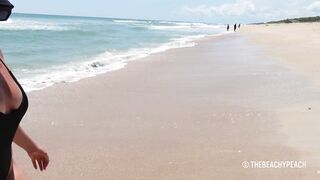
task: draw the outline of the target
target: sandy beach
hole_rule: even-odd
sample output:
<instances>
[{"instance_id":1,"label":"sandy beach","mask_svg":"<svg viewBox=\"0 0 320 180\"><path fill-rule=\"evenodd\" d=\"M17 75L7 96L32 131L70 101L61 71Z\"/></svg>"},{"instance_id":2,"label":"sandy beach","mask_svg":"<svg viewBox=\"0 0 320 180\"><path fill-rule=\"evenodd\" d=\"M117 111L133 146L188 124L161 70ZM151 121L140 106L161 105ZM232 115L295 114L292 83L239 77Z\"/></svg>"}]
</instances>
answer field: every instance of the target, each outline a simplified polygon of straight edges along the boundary
<instances>
[{"instance_id":1,"label":"sandy beach","mask_svg":"<svg viewBox=\"0 0 320 180\"><path fill-rule=\"evenodd\" d=\"M319 135L317 129L319 113L319 63L316 58L320 52L319 24L293 24L295 25L243 26L239 32L216 37L208 37L202 40L194 47L175 49L130 62L125 68L72 83L58 84L39 91L29 92L29 110L20 124L33 138L47 149L51 159L48 169L41 173L34 170L31 162L23 151L14 146L14 159L24 170L30 179L37 180L44 179L49 180L64 179L87 180L192 180L273 179L318 179L320 175L317 153L320 147L317 143ZM307 168L299 169L261 169L243 168L242 162L258 160L271 161L289 160L296 161L307 161Z\"/></svg>"},{"instance_id":2,"label":"sandy beach","mask_svg":"<svg viewBox=\"0 0 320 180\"><path fill-rule=\"evenodd\" d=\"M278 59L284 62L290 68L298 72L304 73L308 78L320 84L320 82L318 77L320 72L320 62L317 60L319 55L320 45L320 41L318 40L320 37L320 33L318 33L320 29L320 23L296 23L292 24L274 24L251 26L247 26L245 29L244 34L248 35L253 37L255 41L264 47L268 55Z\"/></svg>"},{"instance_id":3,"label":"sandy beach","mask_svg":"<svg viewBox=\"0 0 320 180\"><path fill-rule=\"evenodd\" d=\"M319 125L318 118L320 114L319 108L319 97L318 93L320 89L320 64L317 57L319 56L320 48L320 34L318 33L320 29L320 23L299 23L295 24L274 24L253 26L249 26L242 32L244 36L249 36L253 42L265 49L265 55L278 61L282 65L305 79L304 85L299 88L304 90L300 93L296 93L295 98L300 98L296 102L281 108L277 109L276 114L280 124L280 131L285 133L287 138L286 144L300 150L308 160L310 164L314 165L314 163L319 162L319 157L318 153L320 149L318 142L319 137L318 128ZM289 91L295 91L293 88Z\"/></svg>"}]
</instances>

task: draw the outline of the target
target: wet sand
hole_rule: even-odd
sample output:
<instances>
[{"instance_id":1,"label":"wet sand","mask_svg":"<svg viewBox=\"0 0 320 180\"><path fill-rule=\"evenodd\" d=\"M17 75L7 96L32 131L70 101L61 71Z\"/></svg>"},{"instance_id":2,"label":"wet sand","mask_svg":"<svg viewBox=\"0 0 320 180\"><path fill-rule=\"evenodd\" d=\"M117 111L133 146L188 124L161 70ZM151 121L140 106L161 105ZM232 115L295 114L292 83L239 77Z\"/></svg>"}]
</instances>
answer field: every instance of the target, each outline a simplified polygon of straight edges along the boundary
<instances>
[{"instance_id":1,"label":"wet sand","mask_svg":"<svg viewBox=\"0 0 320 180\"><path fill-rule=\"evenodd\" d=\"M46 172L40 173L33 170L31 163L22 151L15 147L15 159L28 175L29 179L40 180L70 179L125 180L132 179L169 180L256 179L319 179L317 172L319 166L314 162L308 161L307 169L247 169L242 167L242 161L267 160L306 160L312 159L303 145L292 146L292 134L284 130L284 123L280 119L279 110L297 105L302 106L302 111L309 114L304 103L311 99L316 100L319 96L307 77L286 66L276 58L271 57L263 46L253 41L253 37L241 32L218 37L211 37L200 41L196 47L171 50L153 55L130 63L123 69L68 84L59 84L42 90L29 93L30 109L21 124L36 141L47 149L51 158L51 162ZM286 128L295 131L289 124Z\"/></svg>"}]
</instances>

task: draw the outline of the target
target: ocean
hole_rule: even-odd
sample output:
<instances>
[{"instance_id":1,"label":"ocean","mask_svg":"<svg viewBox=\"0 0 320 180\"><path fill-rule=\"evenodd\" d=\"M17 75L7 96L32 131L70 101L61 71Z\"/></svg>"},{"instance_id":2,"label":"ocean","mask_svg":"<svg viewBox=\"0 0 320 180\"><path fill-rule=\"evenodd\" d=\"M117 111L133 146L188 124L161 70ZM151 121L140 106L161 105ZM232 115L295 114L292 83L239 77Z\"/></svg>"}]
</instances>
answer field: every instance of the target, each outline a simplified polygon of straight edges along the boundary
<instances>
[{"instance_id":1,"label":"ocean","mask_svg":"<svg viewBox=\"0 0 320 180\"><path fill-rule=\"evenodd\" d=\"M40 90L57 83L61 83L74 82L84 78L94 76L98 74L123 68L130 61L137 60L155 53L165 51L169 49L196 46L194 40L210 35L219 35L225 33L225 25L184 22L176 22L156 20L141 20L106 18L80 17L48 15L20 14L14 13L7 22L0 22L0 48L4 54L6 62L26 91Z\"/></svg>"}]
</instances>

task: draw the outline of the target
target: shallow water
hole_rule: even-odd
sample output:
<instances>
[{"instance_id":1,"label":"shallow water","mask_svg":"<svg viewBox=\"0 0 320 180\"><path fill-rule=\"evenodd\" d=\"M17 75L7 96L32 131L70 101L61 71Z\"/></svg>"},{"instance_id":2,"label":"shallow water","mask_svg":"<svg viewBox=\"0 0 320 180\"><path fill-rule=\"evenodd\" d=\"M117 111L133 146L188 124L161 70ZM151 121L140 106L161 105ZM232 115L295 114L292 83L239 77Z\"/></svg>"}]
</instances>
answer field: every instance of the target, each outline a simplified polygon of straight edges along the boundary
<instances>
[{"instance_id":1,"label":"shallow water","mask_svg":"<svg viewBox=\"0 0 320 180\"><path fill-rule=\"evenodd\" d=\"M15 74L27 91L42 89L56 83L76 81L80 79L113 70L119 69L125 66L127 62L159 52L174 48L190 47L196 44L192 41L210 34L220 34L225 31L224 26L220 25L199 23L140 20L81 17L60 16L46 15L20 14L13 14L11 18L6 22L0 23L0 46L5 55L7 64Z\"/></svg>"}]
</instances>

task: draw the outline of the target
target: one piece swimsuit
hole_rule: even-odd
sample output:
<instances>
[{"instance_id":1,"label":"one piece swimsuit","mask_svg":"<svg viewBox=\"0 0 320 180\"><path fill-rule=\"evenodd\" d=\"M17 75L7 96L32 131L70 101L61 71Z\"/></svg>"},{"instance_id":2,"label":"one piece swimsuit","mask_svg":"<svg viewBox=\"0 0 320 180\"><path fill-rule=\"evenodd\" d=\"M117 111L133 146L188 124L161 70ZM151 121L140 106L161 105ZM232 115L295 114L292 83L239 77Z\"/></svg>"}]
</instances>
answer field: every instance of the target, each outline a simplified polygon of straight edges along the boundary
<instances>
[{"instance_id":1,"label":"one piece swimsuit","mask_svg":"<svg viewBox=\"0 0 320 180\"><path fill-rule=\"evenodd\" d=\"M14 75L13 74L4 63L0 57L0 59L1 63L5 66L8 71L13 79L20 89L22 93L22 101L19 107L6 114L1 112L0 113L0 180L5 180L7 177L12 167L12 143L16 132L20 122L27 110L28 106L28 101L27 96L20 84L16 79Z\"/></svg>"}]
</instances>

